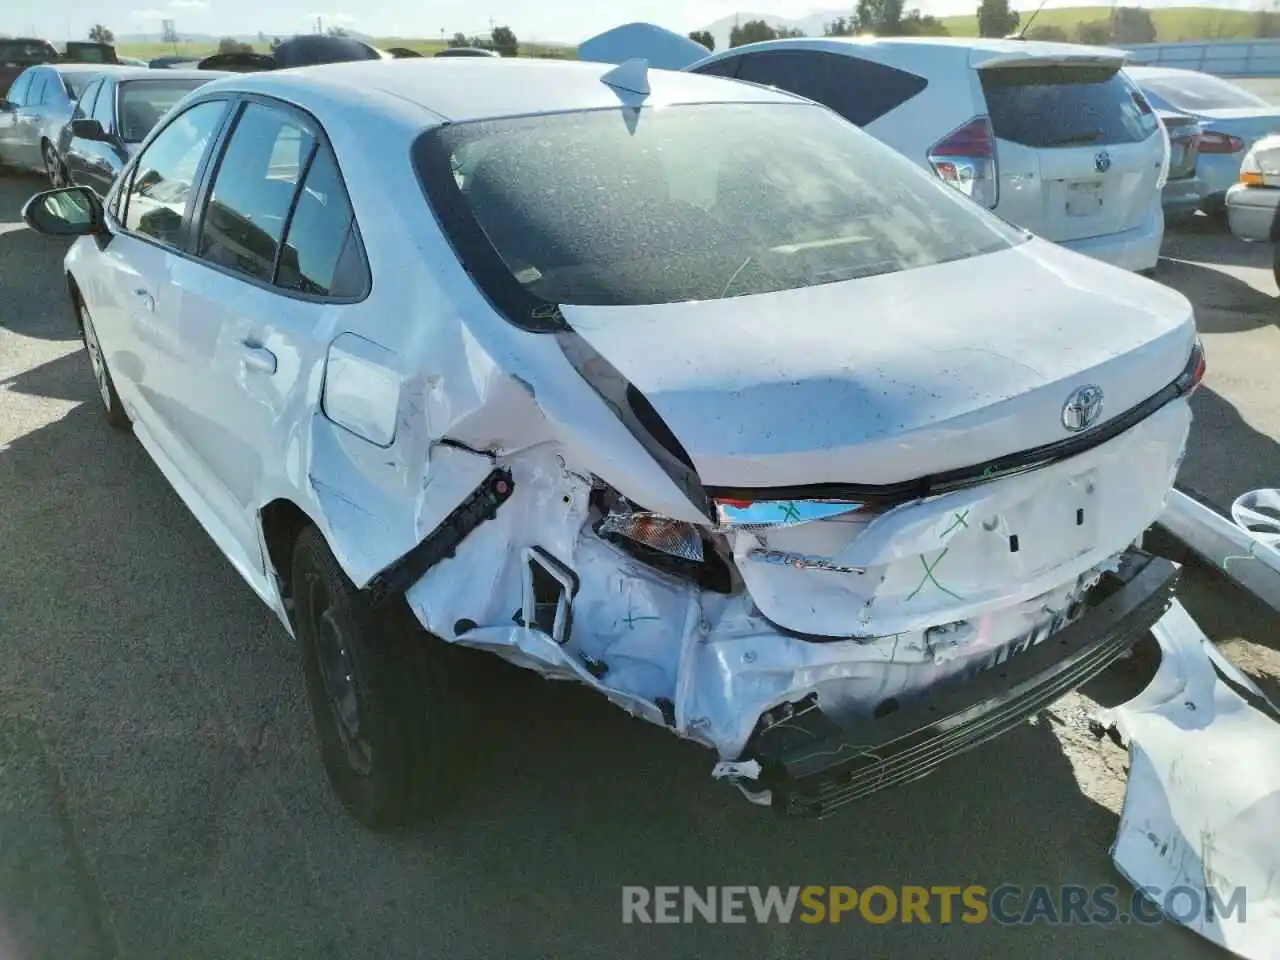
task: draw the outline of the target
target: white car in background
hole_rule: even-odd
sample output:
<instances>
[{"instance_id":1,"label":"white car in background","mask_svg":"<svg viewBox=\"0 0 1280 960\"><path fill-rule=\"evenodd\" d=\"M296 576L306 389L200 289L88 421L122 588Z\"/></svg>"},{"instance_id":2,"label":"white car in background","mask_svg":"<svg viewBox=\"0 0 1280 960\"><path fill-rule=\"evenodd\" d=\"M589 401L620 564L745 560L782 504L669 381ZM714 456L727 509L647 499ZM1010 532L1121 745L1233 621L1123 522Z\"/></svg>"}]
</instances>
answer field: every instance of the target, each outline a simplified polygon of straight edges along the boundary
<instances>
[{"instance_id":1,"label":"white car in background","mask_svg":"<svg viewBox=\"0 0 1280 960\"><path fill-rule=\"evenodd\" d=\"M1141 88L1150 103L1158 109L1173 111L1200 121L1202 129L1197 138L1197 177L1205 183L1203 209L1211 213L1222 213L1227 190L1237 182L1243 158L1255 141L1280 130L1280 107L1223 78L1193 70L1165 67L1130 65L1124 70Z\"/></svg>"},{"instance_id":2,"label":"white car in background","mask_svg":"<svg viewBox=\"0 0 1280 960\"><path fill-rule=\"evenodd\" d=\"M1076 251L1129 270L1150 272L1156 267L1164 230L1161 196L1167 161L1167 144L1153 110L1122 72L1125 51L1069 44L974 38L797 38L749 44L713 54L691 41L682 46L665 31L647 24L630 24L583 43L579 59L612 62L637 57L700 74L720 76L783 89L823 104L957 187L1008 221Z\"/></svg>"}]
</instances>

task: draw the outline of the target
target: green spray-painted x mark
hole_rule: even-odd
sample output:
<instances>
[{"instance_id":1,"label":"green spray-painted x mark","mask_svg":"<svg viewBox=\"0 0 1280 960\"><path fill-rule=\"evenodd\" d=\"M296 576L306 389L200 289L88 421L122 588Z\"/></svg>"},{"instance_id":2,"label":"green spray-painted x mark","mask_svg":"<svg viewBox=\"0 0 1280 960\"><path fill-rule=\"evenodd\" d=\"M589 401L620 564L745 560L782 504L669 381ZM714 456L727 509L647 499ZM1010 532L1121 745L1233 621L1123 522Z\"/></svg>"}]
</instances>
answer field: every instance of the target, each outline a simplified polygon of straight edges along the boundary
<instances>
[{"instance_id":1,"label":"green spray-painted x mark","mask_svg":"<svg viewBox=\"0 0 1280 960\"><path fill-rule=\"evenodd\" d=\"M790 501L785 501L782 507L783 515L782 519L785 521L798 521L802 519L799 511L794 502Z\"/></svg>"},{"instance_id":2,"label":"green spray-painted x mark","mask_svg":"<svg viewBox=\"0 0 1280 960\"><path fill-rule=\"evenodd\" d=\"M944 539L953 531L959 528L968 528L967 518L971 510L966 509L962 512L953 513L954 519L953 523L940 535L940 539Z\"/></svg>"},{"instance_id":3,"label":"green spray-painted x mark","mask_svg":"<svg viewBox=\"0 0 1280 960\"><path fill-rule=\"evenodd\" d=\"M941 591L958 600L964 600L961 596L943 586L935 577L934 571L948 552L950 547L946 547L939 554L931 565L922 554L919 558L925 571L924 576L918 586L904 599L908 602L921 592L927 583L931 582Z\"/></svg>"},{"instance_id":4,"label":"green spray-painted x mark","mask_svg":"<svg viewBox=\"0 0 1280 960\"><path fill-rule=\"evenodd\" d=\"M644 621L657 621L661 618L657 616L647 615L637 616L633 614L631 599L630 594L628 597L628 614L623 620L629 630L634 630L636 623Z\"/></svg>"}]
</instances>

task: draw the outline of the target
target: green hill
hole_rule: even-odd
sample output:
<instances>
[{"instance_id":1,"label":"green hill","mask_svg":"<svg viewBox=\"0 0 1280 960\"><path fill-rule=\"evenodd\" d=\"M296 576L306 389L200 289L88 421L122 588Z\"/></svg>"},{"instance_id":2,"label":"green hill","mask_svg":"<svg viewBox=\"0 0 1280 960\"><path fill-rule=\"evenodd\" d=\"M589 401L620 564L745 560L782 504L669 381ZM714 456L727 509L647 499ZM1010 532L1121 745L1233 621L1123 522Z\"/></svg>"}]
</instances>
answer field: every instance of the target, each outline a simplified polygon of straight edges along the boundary
<instances>
[{"instance_id":1,"label":"green hill","mask_svg":"<svg viewBox=\"0 0 1280 960\"><path fill-rule=\"evenodd\" d=\"M1148 9L1161 43L1185 40L1210 40L1236 38L1250 38L1256 36L1257 14L1251 11L1189 6ZM1064 30L1072 38L1077 23L1109 19L1111 6L1081 6L1043 9L1032 22L1033 27L1055 26ZM942 18L942 22L953 36L973 36L977 34L976 14ZM1022 11L1024 24L1033 11Z\"/></svg>"}]
</instances>

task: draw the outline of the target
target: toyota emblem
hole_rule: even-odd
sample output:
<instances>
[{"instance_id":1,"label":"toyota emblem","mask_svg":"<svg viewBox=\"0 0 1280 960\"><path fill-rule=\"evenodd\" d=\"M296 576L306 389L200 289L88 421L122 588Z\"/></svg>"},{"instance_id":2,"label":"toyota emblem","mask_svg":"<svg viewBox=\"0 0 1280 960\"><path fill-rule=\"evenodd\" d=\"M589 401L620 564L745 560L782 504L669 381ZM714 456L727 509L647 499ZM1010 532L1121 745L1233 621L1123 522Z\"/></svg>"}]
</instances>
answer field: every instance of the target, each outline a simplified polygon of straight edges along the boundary
<instances>
[{"instance_id":1,"label":"toyota emblem","mask_svg":"<svg viewBox=\"0 0 1280 960\"><path fill-rule=\"evenodd\" d=\"M1104 397L1102 389L1095 385L1086 385L1078 388L1069 395L1062 409L1062 423L1067 430L1074 433L1080 432L1094 426L1100 419L1103 407Z\"/></svg>"},{"instance_id":2,"label":"toyota emblem","mask_svg":"<svg viewBox=\"0 0 1280 960\"><path fill-rule=\"evenodd\" d=\"M1105 173L1110 169L1112 161L1110 155L1107 151L1103 150L1096 154L1094 160L1095 170L1099 173Z\"/></svg>"}]
</instances>

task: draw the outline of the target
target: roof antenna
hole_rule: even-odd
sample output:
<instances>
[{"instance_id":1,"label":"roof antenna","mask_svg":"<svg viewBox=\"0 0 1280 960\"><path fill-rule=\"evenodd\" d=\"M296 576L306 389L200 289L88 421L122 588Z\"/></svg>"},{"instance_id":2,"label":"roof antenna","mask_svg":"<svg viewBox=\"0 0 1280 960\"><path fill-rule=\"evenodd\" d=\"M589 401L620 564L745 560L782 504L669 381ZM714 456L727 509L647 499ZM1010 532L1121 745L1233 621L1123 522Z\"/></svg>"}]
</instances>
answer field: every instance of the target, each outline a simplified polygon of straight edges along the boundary
<instances>
[{"instance_id":1,"label":"roof antenna","mask_svg":"<svg viewBox=\"0 0 1280 960\"><path fill-rule=\"evenodd\" d=\"M1024 22L1020 24L1018 31L1005 37L1005 39L1014 40L1024 40L1026 31L1038 15L1044 8L1049 0L1041 0L1040 4Z\"/></svg>"},{"instance_id":2,"label":"roof antenna","mask_svg":"<svg viewBox=\"0 0 1280 960\"><path fill-rule=\"evenodd\" d=\"M615 89L644 96L648 96L651 92L648 78L648 61L643 58L633 58L623 62L601 76L601 81Z\"/></svg>"}]
</instances>

